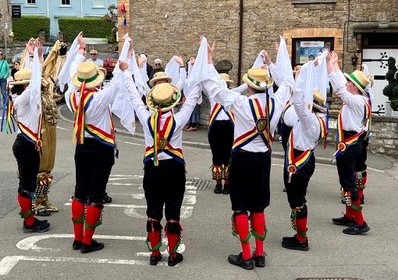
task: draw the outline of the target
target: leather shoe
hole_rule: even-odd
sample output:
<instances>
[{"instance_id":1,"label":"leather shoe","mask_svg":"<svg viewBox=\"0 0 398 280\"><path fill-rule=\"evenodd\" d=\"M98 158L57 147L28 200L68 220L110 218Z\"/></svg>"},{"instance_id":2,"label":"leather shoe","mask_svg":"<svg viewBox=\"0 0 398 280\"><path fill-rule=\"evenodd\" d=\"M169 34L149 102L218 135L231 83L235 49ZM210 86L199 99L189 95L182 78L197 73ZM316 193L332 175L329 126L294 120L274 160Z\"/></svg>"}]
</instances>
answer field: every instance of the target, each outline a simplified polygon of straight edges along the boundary
<instances>
[{"instance_id":1,"label":"leather shoe","mask_svg":"<svg viewBox=\"0 0 398 280\"><path fill-rule=\"evenodd\" d=\"M183 255L179 253L175 253L175 256L169 255L168 260L168 266L174 266L179 263L183 261Z\"/></svg>"},{"instance_id":2,"label":"leather shoe","mask_svg":"<svg viewBox=\"0 0 398 280\"><path fill-rule=\"evenodd\" d=\"M214 189L214 193L219 194L223 193L222 192L222 185L220 184L216 184L215 188Z\"/></svg>"},{"instance_id":3,"label":"leather shoe","mask_svg":"<svg viewBox=\"0 0 398 280\"><path fill-rule=\"evenodd\" d=\"M307 251L309 250L308 241L308 240L304 242L299 242L296 237L290 237L292 238L286 237L288 238L284 237L282 243L282 247L289 249L296 250Z\"/></svg>"},{"instance_id":4,"label":"leather shoe","mask_svg":"<svg viewBox=\"0 0 398 280\"><path fill-rule=\"evenodd\" d=\"M228 258L229 263L240 267L247 270L252 270L254 267L254 262L252 258L245 260L242 257L242 253L238 254L240 255L229 255Z\"/></svg>"},{"instance_id":5,"label":"leather shoe","mask_svg":"<svg viewBox=\"0 0 398 280\"><path fill-rule=\"evenodd\" d=\"M370 229L366 222L364 222L363 225L359 225L355 224L353 226L349 227L348 228L343 230L343 233L347 234L354 235L365 233L369 231Z\"/></svg>"},{"instance_id":6,"label":"leather shoe","mask_svg":"<svg viewBox=\"0 0 398 280\"><path fill-rule=\"evenodd\" d=\"M158 262L162 259L162 255L160 254L158 255L151 255L150 258L150 265L154 266L158 264Z\"/></svg>"},{"instance_id":7,"label":"leather shoe","mask_svg":"<svg viewBox=\"0 0 398 280\"><path fill-rule=\"evenodd\" d=\"M256 267L265 267L265 256L257 255L253 254L253 259Z\"/></svg>"},{"instance_id":8,"label":"leather shoe","mask_svg":"<svg viewBox=\"0 0 398 280\"><path fill-rule=\"evenodd\" d=\"M222 191L223 194L229 194L229 185L228 184L224 184L224 187Z\"/></svg>"},{"instance_id":9,"label":"leather shoe","mask_svg":"<svg viewBox=\"0 0 398 280\"><path fill-rule=\"evenodd\" d=\"M97 241L93 239L91 244L89 245L82 244L81 248L80 249L81 253L88 253L96 251L98 251L104 248L104 243L97 242Z\"/></svg>"},{"instance_id":10,"label":"leather shoe","mask_svg":"<svg viewBox=\"0 0 398 280\"><path fill-rule=\"evenodd\" d=\"M350 227L356 224L355 221L350 219L346 217L346 215L342 216L344 217L337 218L333 218L332 221L334 224L339 225L346 226Z\"/></svg>"},{"instance_id":11,"label":"leather shoe","mask_svg":"<svg viewBox=\"0 0 398 280\"><path fill-rule=\"evenodd\" d=\"M82 246L82 242L80 241L74 240L72 246L73 250L80 250Z\"/></svg>"}]
</instances>

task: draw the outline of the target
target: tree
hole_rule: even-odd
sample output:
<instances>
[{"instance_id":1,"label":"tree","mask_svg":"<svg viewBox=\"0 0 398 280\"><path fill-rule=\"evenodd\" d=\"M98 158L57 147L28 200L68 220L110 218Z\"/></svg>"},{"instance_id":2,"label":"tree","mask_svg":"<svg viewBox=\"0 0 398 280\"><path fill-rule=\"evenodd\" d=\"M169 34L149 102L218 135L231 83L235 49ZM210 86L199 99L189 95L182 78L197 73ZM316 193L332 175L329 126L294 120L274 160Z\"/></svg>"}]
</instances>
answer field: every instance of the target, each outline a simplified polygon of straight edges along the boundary
<instances>
[{"instance_id":1,"label":"tree","mask_svg":"<svg viewBox=\"0 0 398 280\"><path fill-rule=\"evenodd\" d=\"M388 71L386 75L386 80L388 81L388 85L383 89L383 94L389 98L390 104L392 109L394 110L398 110L398 70L396 66L396 59L393 57L389 57L388 62Z\"/></svg>"}]
</instances>

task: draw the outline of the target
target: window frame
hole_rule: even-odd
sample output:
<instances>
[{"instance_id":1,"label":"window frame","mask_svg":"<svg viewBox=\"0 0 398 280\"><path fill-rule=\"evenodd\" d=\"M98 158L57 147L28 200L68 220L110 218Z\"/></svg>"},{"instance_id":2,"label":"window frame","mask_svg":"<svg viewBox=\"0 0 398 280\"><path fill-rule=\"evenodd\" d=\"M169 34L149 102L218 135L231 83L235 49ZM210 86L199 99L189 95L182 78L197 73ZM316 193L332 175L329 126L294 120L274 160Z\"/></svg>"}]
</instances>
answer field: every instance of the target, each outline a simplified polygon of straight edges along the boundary
<instances>
[{"instance_id":1,"label":"window frame","mask_svg":"<svg viewBox=\"0 0 398 280\"><path fill-rule=\"evenodd\" d=\"M308 37L303 38L293 38L292 41L292 65L294 66L298 65L302 65L306 62L302 60L300 60L300 53L302 53L306 52L305 47L300 47L300 46L302 42L307 43L311 46L311 43L319 42L323 42L324 43L323 47L306 47L308 48L312 48L314 53L309 54L316 55L321 49L319 48L328 48L331 50L335 49L334 48L334 42L335 38L333 37ZM315 50L318 48L320 50Z\"/></svg>"},{"instance_id":2,"label":"window frame","mask_svg":"<svg viewBox=\"0 0 398 280\"><path fill-rule=\"evenodd\" d=\"M93 7L96 8L104 8L105 6L105 1L103 0L93 0ZM101 1L101 4L98 4L95 2L100 1Z\"/></svg>"},{"instance_id":3,"label":"window frame","mask_svg":"<svg viewBox=\"0 0 398 280\"><path fill-rule=\"evenodd\" d=\"M26 6L36 6L37 5L37 1L35 0L26 0ZM30 2L35 2L33 3L28 3Z\"/></svg>"},{"instance_id":4,"label":"window frame","mask_svg":"<svg viewBox=\"0 0 398 280\"><path fill-rule=\"evenodd\" d=\"M64 0L60 0L60 6L63 7L70 7L71 5L71 0ZM70 3L68 4L63 4L63 1L66 1L64 2L68 1Z\"/></svg>"}]
</instances>

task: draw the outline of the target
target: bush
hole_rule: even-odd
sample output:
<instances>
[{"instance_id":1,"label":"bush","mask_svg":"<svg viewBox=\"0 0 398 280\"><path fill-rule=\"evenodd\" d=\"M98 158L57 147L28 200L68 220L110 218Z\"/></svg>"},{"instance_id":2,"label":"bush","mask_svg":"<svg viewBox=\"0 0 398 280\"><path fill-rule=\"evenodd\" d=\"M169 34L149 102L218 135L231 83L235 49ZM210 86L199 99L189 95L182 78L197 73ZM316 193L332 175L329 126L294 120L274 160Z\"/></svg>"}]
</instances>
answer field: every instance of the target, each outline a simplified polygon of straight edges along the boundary
<instances>
[{"instance_id":1,"label":"bush","mask_svg":"<svg viewBox=\"0 0 398 280\"><path fill-rule=\"evenodd\" d=\"M60 31L63 32L64 37L64 41L71 42L77 36L80 31L83 31L83 37L102 38L107 38L109 43L113 43L115 40L112 30L114 28L114 24L112 21L101 18L79 18L60 18L58 22Z\"/></svg>"},{"instance_id":2,"label":"bush","mask_svg":"<svg viewBox=\"0 0 398 280\"><path fill-rule=\"evenodd\" d=\"M13 18L12 23L14 35L14 40L19 41L27 41L31 38L38 38L40 30L45 32L46 41L49 38L50 20L48 17L38 16L23 16L20 18Z\"/></svg>"},{"instance_id":3,"label":"bush","mask_svg":"<svg viewBox=\"0 0 398 280\"><path fill-rule=\"evenodd\" d=\"M383 89L383 94L389 98L390 104L392 109L394 110L398 110L398 70L396 66L396 59L392 57L389 57L388 62L388 71L386 75L386 80L388 81L388 85Z\"/></svg>"}]
</instances>

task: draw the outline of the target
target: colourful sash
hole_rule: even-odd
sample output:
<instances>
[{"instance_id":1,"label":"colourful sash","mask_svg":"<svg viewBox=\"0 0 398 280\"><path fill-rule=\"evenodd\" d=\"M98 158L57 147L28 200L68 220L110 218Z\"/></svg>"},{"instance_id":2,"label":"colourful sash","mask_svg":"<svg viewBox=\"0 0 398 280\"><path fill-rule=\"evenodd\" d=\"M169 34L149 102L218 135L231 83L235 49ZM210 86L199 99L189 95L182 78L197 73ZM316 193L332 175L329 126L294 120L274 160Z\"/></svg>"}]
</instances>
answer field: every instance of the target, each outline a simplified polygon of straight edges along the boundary
<instances>
[{"instance_id":1,"label":"colourful sash","mask_svg":"<svg viewBox=\"0 0 398 280\"><path fill-rule=\"evenodd\" d=\"M21 122L17 122L19 128L24 137L29 141L35 144L35 147L37 151L41 151L42 143L41 137L42 119L42 114L39 114L39 119L37 133L34 133L30 128L26 126Z\"/></svg>"},{"instance_id":2,"label":"colourful sash","mask_svg":"<svg viewBox=\"0 0 398 280\"><path fill-rule=\"evenodd\" d=\"M267 110L262 110L261 105L257 99L249 99L249 103L256 126L251 130L238 137L234 141L233 147L232 149L232 153L237 152L240 148L244 146L260 135L268 149L270 149L272 145L272 135L269 127L269 123L272 118L274 111L274 99L271 98L267 103Z\"/></svg>"},{"instance_id":3,"label":"colourful sash","mask_svg":"<svg viewBox=\"0 0 398 280\"><path fill-rule=\"evenodd\" d=\"M103 144L108 145L116 149L116 158L118 152L116 148L115 134L116 134L112 117L110 110L108 109L110 121L111 121L111 131L112 132L108 133L97 127L92 124L85 124L85 112L88 108L93 98L95 91L89 91L87 90L81 97L79 105L77 104L76 95L74 91L70 97L70 101L73 109L75 113L74 128L74 142L76 139L78 144L84 144L84 131L90 134L94 138Z\"/></svg>"},{"instance_id":4,"label":"colourful sash","mask_svg":"<svg viewBox=\"0 0 398 280\"><path fill-rule=\"evenodd\" d=\"M215 103L215 104L212 111L211 112L209 118L209 130L215 119L221 111L224 111L227 115L231 123L234 124L234 114L229 111L225 110L223 106L218 103Z\"/></svg>"},{"instance_id":5,"label":"colourful sash","mask_svg":"<svg viewBox=\"0 0 398 280\"><path fill-rule=\"evenodd\" d=\"M351 136L346 138L344 136L343 123L341 111L340 112L338 116L337 129L337 149L333 156L337 157L344 153L346 151L347 147L356 143L357 143L358 139L364 134L364 131L358 132ZM363 123L365 127L370 119L371 115L371 108L368 102L367 102L364 107L364 116Z\"/></svg>"},{"instance_id":6,"label":"colourful sash","mask_svg":"<svg viewBox=\"0 0 398 280\"><path fill-rule=\"evenodd\" d=\"M156 113L151 116L148 120L148 126L151 134L154 140L154 145L146 147L144 158L144 163L150 160L153 160L156 167L159 163L158 158L158 153L163 152L170 156L174 159L184 164L185 163L183 155L182 149L172 147L169 142L173 135L176 125L173 115L168 116L164 123L163 127L160 127L160 123L161 114Z\"/></svg>"},{"instance_id":7,"label":"colourful sash","mask_svg":"<svg viewBox=\"0 0 398 280\"><path fill-rule=\"evenodd\" d=\"M13 103L10 95L8 97L5 101L4 107L2 113L2 119L0 129L1 132L10 133L16 132L16 121L14 116L14 112Z\"/></svg>"},{"instance_id":8,"label":"colourful sash","mask_svg":"<svg viewBox=\"0 0 398 280\"><path fill-rule=\"evenodd\" d=\"M292 130L289 136L287 147L285 155L285 159L288 173L289 173L289 177L288 181L290 184L291 180L291 176L296 173L307 163L311 156L313 152L313 150L308 150L304 151L297 157L295 157L294 152L293 134L293 130ZM322 118L318 117L318 120L320 124L320 133L319 137L318 142L327 136L327 129L325 121Z\"/></svg>"}]
</instances>

